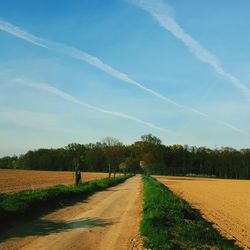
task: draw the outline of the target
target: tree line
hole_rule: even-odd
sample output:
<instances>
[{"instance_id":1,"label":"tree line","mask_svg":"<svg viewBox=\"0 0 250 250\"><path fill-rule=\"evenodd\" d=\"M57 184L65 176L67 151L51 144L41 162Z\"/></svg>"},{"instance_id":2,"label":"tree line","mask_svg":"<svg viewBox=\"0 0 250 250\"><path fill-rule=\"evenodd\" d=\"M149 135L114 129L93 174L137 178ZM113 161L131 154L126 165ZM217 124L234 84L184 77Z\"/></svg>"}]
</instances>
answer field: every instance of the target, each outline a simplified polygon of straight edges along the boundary
<instances>
[{"instance_id":1,"label":"tree line","mask_svg":"<svg viewBox=\"0 0 250 250\"><path fill-rule=\"evenodd\" d=\"M226 147L218 149L211 149L204 147L191 147L187 145L163 145L159 138L150 134L141 136L141 140L137 141L130 145L125 145L115 138L111 137L104 138L101 142L85 144L72 143L63 148L53 149L45 149L31 150L24 154L19 156L8 156L0 158L0 168L19 169L45 170L74 171L77 165L82 171L103 172L108 172L110 177L118 172L126 172L166 175L186 176L186 175L209 176L221 178L246 179L250 179L250 149L245 149L237 150L232 148Z\"/></svg>"}]
</instances>

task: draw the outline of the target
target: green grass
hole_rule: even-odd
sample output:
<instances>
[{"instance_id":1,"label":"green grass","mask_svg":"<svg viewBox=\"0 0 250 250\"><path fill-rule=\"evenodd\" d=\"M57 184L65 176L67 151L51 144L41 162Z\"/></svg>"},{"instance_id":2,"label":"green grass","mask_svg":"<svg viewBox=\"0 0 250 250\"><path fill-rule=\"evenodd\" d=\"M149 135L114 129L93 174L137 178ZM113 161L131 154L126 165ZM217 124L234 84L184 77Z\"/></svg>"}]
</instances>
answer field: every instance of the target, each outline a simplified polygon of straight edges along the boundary
<instances>
[{"instance_id":1,"label":"green grass","mask_svg":"<svg viewBox=\"0 0 250 250\"><path fill-rule=\"evenodd\" d=\"M188 203L174 195L168 188L154 179L153 178L144 176L143 178L144 182L144 196L143 217L141 223L141 232L144 237L144 246L151 249L164 250L194 249L201 250L211 249L226 250L237 250L242 248L235 246L234 241L228 240L221 236L217 230L212 227L212 224L203 219L199 213L199 212L191 208Z\"/></svg>"},{"instance_id":2,"label":"green grass","mask_svg":"<svg viewBox=\"0 0 250 250\"><path fill-rule=\"evenodd\" d=\"M103 190L109 187L119 184L127 179L133 175L129 175L127 176L119 176L115 178L108 179L108 178L97 180L87 182L78 186L68 186L60 185L48 188L42 189L30 190L22 191L10 194L6 194L0 193L0 221L2 225L5 224L7 225L20 219L27 218L56 207L64 205L71 201L72 203L77 199L83 199L87 197L97 191Z\"/></svg>"}]
</instances>

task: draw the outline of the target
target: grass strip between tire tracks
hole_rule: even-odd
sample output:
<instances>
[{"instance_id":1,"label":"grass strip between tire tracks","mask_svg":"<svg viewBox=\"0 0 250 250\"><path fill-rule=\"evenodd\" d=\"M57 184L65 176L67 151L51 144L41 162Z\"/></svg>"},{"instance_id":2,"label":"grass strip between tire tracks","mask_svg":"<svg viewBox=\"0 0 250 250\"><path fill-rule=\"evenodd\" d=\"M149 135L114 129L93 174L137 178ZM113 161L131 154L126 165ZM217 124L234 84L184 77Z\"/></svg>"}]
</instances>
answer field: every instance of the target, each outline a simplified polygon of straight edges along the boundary
<instances>
[{"instance_id":1,"label":"grass strip between tire tracks","mask_svg":"<svg viewBox=\"0 0 250 250\"><path fill-rule=\"evenodd\" d=\"M188 203L175 195L165 186L151 177L145 176L143 177L144 183L144 194L143 217L141 223L141 233L144 237L144 246L149 249L164 250L194 249L201 250L211 249L216 250L237 250L242 249L234 244L235 242L227 239L220 235L218 231L211 224L201 217L200 213L192 208Z\"/></svg>"},{"instance_id":2,"label":"grass strip between tire tracks","mask_svg":"<svg viewBox=\"0 0 250 250\"><path fill-rule=\"evenodd\" d=\"M119 176L115 178L95 180L84 183L78 186L69 186L59 185L48 188L31 190L22 191L10 194L6 194L0 193L0 222L1 226L10 224L16 220L28 218L40 213L48 211L50 209L66 204L70 201L74 202L78 199L83 199L98 191L114 186L121 183L134 175L128 175L126 176Z\"/></svg>"}]
</instances>

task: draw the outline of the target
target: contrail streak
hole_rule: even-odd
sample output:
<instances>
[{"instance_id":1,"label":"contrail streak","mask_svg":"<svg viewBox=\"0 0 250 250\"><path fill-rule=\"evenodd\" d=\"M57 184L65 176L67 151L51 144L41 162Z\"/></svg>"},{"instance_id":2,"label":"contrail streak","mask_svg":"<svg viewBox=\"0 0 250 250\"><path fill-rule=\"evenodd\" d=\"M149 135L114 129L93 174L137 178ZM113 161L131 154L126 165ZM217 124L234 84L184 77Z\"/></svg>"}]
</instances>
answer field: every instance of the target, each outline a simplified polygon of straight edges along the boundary
<instances>
[{"instance_id":1,"label":"contrail streak","mask_svg":"<svg viewBox=\"0 0 250 250\"><path fill-rule=\"evenodd\" d=\"M192 112L221 124L235 131L239 132L244 133L244 132L230 124L223 121L219 121L200 111L196 109L178 103L165 96L164 96L157 92L152 89L146 87L142 84L132 79L126 74L117 70L109 65L104 63L98 58L76 48L60 43L37 37L8 22L0 20L0 29L19 38L41 47L62 53L79 60L84 61L122 81L128 83L137 87L179 108L187 111ZM166 9L167 6L164 5Z\"/></svg>"},{"instance_id":2,"label":"contrail streak","mask_svg":"<svg viewBox=\"0 0 250 250\"><path fill-rule=\"evenodd\" d=\"M41 39L35 36L24 31L18 27L13 25L10 23L0 20L0 28L1 30L11 34L19 38L27 41L41 47L48 48L43 44L43 39Z\"/></svg>"},{"instance_id":3,"label":"contrail streak","mask_svg":"<svg viewBox=\"0 0 250 250\"><path fill-rule=\"evenodd\" d=\"M120 118L132 121L143 125L154 129L173 134L177 135L176 133L172 131L158 126L152 123L145 121L133 116L123 113L120 112L107 110L90 104L79 100L73 96L48 84L44 83L28 83L23 80L19 79L15 79L14 82L25 86L48 92L57 96L58 96L67 101L96 111Z\"/></svg>"},{"instance_id":4,"label":"contrail streak","mask_svg":"<svg viewBox=\"0 0 250 250\"><path fill-rule=\"evenodd\" d=\"M37 37L10 23L0 20L0 29L21 39L25 40L34 44L38 46L42 47L65 54L69 56L88 63L122 81L134 85L151 94L167 102L180 108L184 109L203 115L200 111L188 107L184 105L179 104L172 100L151 89L146 87L140 83L132 79L126 74L117 70L109 65L108 65L103 62L98 58L76 48L60 43Z\"/></svg>"},{"instance_id":5,"label":"contrail streak","mask_svg":"<svg viewBox=\"0 0 250 250\"><path fill-rule=\"evenodd\" d=\"M210 65L214 70L218 74L222 76L228 80L244 94L248 97L250 97L250 89L245 85L238 79L229 73L224 70L220 63L220 62L216 56L207 50L197 41L191 36L183 30L181 26L175 21L170 12L171 7L166 3L162 0L128 0L151 14L158 23L165 29L178 39L201 61Z\"/></svg>"}]
</instances>

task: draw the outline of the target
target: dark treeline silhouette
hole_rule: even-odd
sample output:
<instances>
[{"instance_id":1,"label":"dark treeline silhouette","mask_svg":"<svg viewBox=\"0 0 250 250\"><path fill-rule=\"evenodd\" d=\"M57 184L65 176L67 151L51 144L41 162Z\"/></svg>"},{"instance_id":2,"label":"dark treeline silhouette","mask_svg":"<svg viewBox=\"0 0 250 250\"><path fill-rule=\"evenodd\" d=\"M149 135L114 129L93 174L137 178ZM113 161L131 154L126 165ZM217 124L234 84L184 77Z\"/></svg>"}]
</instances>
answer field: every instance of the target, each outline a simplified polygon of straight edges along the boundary
<instances>
[{"instance_id":1,"label":"dark treeline silhouette","mask_svg":"<svg viewBox=\"0 0 250 250\"><path fill-rule=\"evenodd\" d=\"M222 178L245 179L250 179L250 149L244 149L238 150L227 147L213 150L205 147L192 147L185 145L175 145L167 146L162 144L160 139L150 134L141 136L141 140L136 142L131 145L123 145L117 138L108 137L99 142L92 144L82 144L72 143L63 148L53 149L41 149L30 151L18 157L6 157L0 158L0 168L21 169L46 170L73 171L76 165L83 171L108 172L111 177L111 172L115 174L118 172L130 172L137 173L144 172L148 174L173 175L183 176L188 175L211 176Z\"/></svg>"}]
</instances>

